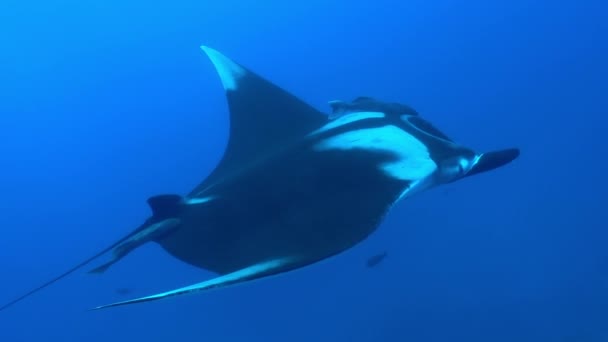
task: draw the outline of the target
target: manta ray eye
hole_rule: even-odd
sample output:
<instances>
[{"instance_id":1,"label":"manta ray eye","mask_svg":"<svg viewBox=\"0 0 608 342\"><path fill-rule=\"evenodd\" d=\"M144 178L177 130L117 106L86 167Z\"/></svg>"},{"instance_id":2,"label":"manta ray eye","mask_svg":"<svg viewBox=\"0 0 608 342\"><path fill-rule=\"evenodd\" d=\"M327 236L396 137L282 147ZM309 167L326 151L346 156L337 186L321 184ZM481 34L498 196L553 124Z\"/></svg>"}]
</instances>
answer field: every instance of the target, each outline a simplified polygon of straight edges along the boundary
<instances>
[{"instance_id":1,"label":"manta ray eye","mask_svg":"<svg viewBox=\"0 0 608 342\"><path fill-rule=\"evenodd\" d=\"M454 157L444 161L442 165L440 174L444 182L450 182L465 176L469 169L471 164L469 160L465 157Z\"/></svg>"},{"instance_id":2,"label":"manta ray eye","mask_svg":"<svg viewBox=\"0 0 608 342\"><path fill-rule=\"evenodd\" d=\"M460 158L458 165L458 171L460 175L464 175L465 174L470 170L471 166L471 160L470 160L466 158Z\"/></svg>"}]
</instances>

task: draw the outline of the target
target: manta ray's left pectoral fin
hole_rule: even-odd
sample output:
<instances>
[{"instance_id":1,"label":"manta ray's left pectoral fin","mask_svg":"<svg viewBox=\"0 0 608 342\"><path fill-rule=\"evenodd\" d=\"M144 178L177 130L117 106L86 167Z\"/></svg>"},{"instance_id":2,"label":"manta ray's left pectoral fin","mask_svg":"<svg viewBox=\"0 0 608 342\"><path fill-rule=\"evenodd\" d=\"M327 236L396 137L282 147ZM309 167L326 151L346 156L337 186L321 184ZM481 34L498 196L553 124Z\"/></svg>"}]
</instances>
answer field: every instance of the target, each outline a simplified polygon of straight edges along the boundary
<instances>
[{"instance_id":1,"label":"manta ray's left pectoral fin","mask_svg":"<svg viewBox=\"0 0 608 342\"><path fill-rule=\"evenodd\" d=\"M161 293L157 294L125 301L118 302L93 308L92 310L97 310L112 307L132 304L163 299L169 297L192 293L229 286L278 274L287 271L296 267L300 264L296 258L280 258L271 260L253 265L240 270L217 277L192 285Z\"/></svg>"}]
</instances>

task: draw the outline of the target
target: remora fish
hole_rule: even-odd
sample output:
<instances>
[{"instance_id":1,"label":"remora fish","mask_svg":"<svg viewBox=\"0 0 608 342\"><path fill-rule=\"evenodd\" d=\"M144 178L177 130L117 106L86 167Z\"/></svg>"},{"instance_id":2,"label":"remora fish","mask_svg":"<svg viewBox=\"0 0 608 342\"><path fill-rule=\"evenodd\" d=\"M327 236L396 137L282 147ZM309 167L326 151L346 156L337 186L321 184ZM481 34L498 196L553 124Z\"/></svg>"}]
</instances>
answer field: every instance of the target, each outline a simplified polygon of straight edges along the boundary
<instances>
[{"instance_id":1,"label":"remora fish","mask_svg":"<svg viewBox=\"0 0 608 342\"><path fill-rule=\"evenodd\" d=\"M385 102L366 96L360 96L349 102L338 100L328 101L332 111L329 118L333 119L350 113L357 112L366 111L381 112L387 115L418 115L417 111L407 105L393 102Z\"/></svg>"}]
</instances>

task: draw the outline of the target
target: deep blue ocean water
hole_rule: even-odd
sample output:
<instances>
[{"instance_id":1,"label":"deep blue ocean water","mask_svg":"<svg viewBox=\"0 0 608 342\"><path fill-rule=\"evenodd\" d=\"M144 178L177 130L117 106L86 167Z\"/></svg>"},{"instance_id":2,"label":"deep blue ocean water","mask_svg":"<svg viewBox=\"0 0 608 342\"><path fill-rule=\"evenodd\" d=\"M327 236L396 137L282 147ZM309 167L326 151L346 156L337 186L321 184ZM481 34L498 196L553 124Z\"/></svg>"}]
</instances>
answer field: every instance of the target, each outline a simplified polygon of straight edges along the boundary
<instances>
[{"instance_id":1,"label":"deep blue ocean water","mask_svg":"<svg viewBox=\"0 0 608 342\"><path fill-rule=\"evenodd\" d=\"M97 305L158 292L201 281L213 275L178 262L154 244L145 245L101 276L79 272L0 313L0 341L356 341L608 341L608 211L605 206L608 97L608 6L600 1L341 1L174 1L170 2L118 1L29 1L3 0L0 4L0 230L0 302L6 302L63 271L135 228L150 212L144 200L158 193L186 193L214 168L227 144L227 105L219 78L198 45L205 44L217 49L322 110L329 111L327 101L364 95L408 103L455 140L484 151L518 145L523 155L509 166L424 193L399 203L374 235L351 250L315 265L279 276L231 288L127 307L91 312L86 310ZM365 268L365 259L386 249L388 257L374 269Z\"/></svg>"}]
</instances>

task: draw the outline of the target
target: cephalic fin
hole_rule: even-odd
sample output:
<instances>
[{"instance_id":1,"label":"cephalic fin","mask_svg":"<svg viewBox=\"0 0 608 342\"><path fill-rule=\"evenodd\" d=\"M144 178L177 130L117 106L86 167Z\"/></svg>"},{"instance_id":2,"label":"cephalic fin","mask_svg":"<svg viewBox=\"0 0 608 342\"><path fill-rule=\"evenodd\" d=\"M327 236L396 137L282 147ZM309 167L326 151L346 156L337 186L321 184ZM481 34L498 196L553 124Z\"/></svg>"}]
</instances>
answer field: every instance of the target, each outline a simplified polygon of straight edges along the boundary
<instances>
[{"instance_id":1,"label":"cephalic fin","mask_svg":"<svg viewBox=\"0 0 608 342\"><path fill-rule=\"evenodd\" d=\"M503 166L509 163L515 159L520 155L520 150L516 148L510 148L508 149L500 150L483 153L479 155L472 168L467 173L465 176L470 176L489 171Z\"/></svg>"}]
</instances>

